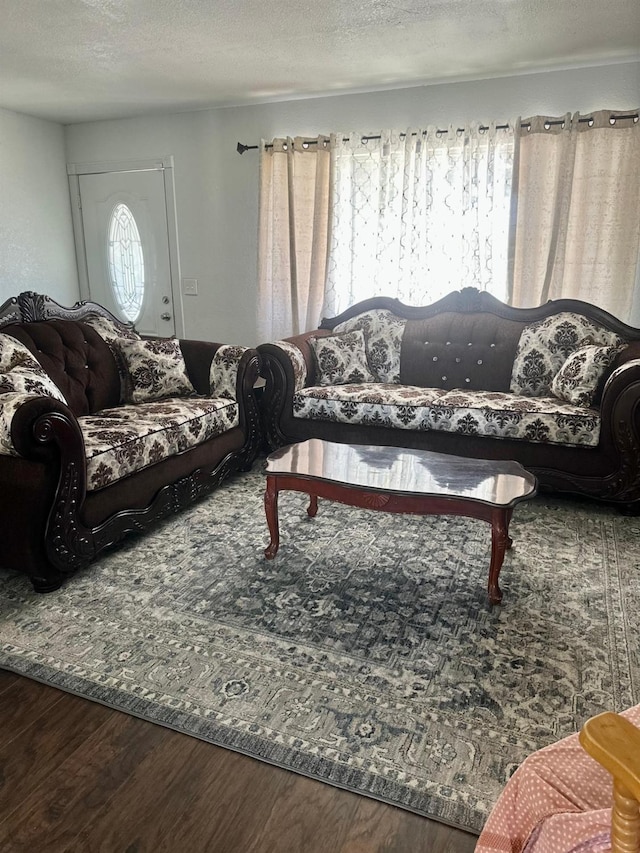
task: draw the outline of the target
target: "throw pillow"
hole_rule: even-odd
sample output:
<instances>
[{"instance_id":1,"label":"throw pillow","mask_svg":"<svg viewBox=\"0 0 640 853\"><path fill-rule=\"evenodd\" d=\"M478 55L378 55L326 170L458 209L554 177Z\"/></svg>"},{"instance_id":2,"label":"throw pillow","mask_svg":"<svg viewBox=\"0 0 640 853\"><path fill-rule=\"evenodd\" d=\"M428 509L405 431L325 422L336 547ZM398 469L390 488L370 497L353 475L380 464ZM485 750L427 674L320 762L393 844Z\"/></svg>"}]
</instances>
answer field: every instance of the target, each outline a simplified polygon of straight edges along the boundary
<instances>
[{"instance_id":1,"label":"throw pillow","mask_svg":"<svg viewBox=\"0 0 640 853\"><path fill-rule=\"evenodd\" d=\"M553 380L551 388L553 395L560 399L578 406L590 407L593 401L600 382L608 368L613 362L619 350L617 346L602 346L588 345L577 350L568 357Z\"/></svg>"},{"instance_id":2,"label":"throw pillow","mask_svg":"<svg viewBox=\"0 0 640 853\"><path fill-rule=\"evenodd\" d=\"M8 373L0 374L0 394L13 393L29 394L40 396L49 396L66 404L67 402L62 393L44 370L33 370L24 366L20 366Z\"/></svg>"},{"instance_id":3,"label":"throw pillow","mask_svg":"<svg viewBox=\"0 0 640 853\"><path fill-rule=\"evenodd\" d=\"M340 334L355 331L359 329L364 332L367 361L376 381L386 383L400 383L400 362L402 339L407 320L397 316L387 309L372 309L334 326L333 333Z\"/></svg>"},{"instance_id":4,"label":"throw pillow","mask_svg":"<svg viewBox=\"0 0 640 853\"><path fill-rule=\"evenodd\" d=\"M551 386L554 378L568 357L577 350L588 345L607 346L617 346L622 343L621 339L616 333L597 325L587 317L573 312L560 312L549 317L525 327L522 332L516 353L512 373L510 388L512 393L530 397L543 397L551 394Z\"/></svg>"},{"instance_id":5,"label":"throw pillow","mask_svg":"<svg viewBox=\"0 0 640 853\"><path fill-rule=\"evenodd\" d=\"M374 382L375 378L369 368L366 355L364 335L361 329L343 334L308 339L315 356L317 369L316 380L319 385L335 385L368 382Z\"/></svg>"},{"instance_id":6,"label":"throw pillow","mask_svg":"<svg viewBox=\"0 0 640 853\"><path fill-rule=\"evenodd\" d=\"M157 339L151 340L119 339L117 344L129 375L130 383L128 402L138 403L147 402L170 396L182 396L186 394L194 394L195 390L187 375L185 362L178 339Z\"/></svg>"},{"instance_id":7,"label":"throw pillow","mask_svg":"<svg viewBox=\"0 0 640 853\"><path fill-rule=\"evenodd\" d=\"M141 340L140 336L132 327L121 324L100 314L92 314L82 321L94 329L108 345L114 357L120 378L121 386L120 400L123 402L131 399L131 392L129 376L119 344L122 339Z\"/></svg>"},{"instance_id":8,"label":"throw pillow","mask_svg":"<svg viewBox=\"0 0 640 853\"><path fill-rule=\"evenodd\" d=\"M42 396L49 396L67 404L67 400L59 389L27 347L19 341L9 335L2 333L0 337L0 394L12 393L31 394Z\"/></svg>"},{"instance_id":9,"label":"throw pillow","mask_svg":"<svg viewBox=\"0 0 640 853\"><path fill-rule=\"evenodd\" d=\"M134 340L141 340L140 335L131 327L122 324L118 324L114 321L102 315L97 314L93 314L84 318L83 322L92 327L109 345L113 345L123 338Z\"/></svg>"}]
</instances>

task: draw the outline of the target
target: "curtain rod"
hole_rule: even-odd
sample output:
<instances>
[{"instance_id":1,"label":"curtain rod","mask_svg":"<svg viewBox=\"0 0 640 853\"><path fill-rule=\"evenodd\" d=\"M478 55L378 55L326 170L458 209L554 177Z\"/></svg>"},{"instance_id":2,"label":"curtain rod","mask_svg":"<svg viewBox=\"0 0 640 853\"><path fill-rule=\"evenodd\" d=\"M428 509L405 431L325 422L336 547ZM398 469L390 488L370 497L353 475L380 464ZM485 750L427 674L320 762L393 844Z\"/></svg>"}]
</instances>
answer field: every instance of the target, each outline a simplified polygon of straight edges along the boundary
<instances>
[{"instance_id":1,"label":"curtain rod","mask_svg":"<svg viewBox=\"0 0 640 853\"><path fill-rule=\"evenodd\" d=\"M639 113L630 113L628 114L612 114L609 119L611 123L618 120L627 119L637 121L639 117ZM237 153L242 155L246 151L259 149L260 145L244 145L238 141L236 149ZM545 128L562 125L566 122L563 119L545 121ZM363 135L360 141L365 142L381 139L381 134L376 135ZM589 116L578 118L578 123L588 123L594 120ZM519 126L523 129L528 129L532 126L530 122L524 122ZM495 129L508 129L509 124L498 124ZM488 126L481 125L478 129L482 131L490 130ZM447 130L438 129L435 134L447 134ZM317 140L309 140L306 144L311 145L317 144ZM273 143L265 145L266 149L273 148ZM407 133L399 133L400 138L405 138ZM464 128L457 128L458 133L464 132ZM343 142L348 142L349 138L343 138ZM412 137L418 134L412 133Z\"/></svg>"}]
</instances>

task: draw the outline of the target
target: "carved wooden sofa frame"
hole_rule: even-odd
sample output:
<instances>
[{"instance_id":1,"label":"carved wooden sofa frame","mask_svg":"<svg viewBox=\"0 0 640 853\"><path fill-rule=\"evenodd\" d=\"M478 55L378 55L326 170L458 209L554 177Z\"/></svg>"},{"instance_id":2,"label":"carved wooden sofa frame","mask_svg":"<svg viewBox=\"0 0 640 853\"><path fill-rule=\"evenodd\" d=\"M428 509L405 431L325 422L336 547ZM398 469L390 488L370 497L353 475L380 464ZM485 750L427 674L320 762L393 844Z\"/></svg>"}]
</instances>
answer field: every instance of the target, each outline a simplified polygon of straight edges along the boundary
<instances>
[{"instance_id":1,"label":"carved wooden sofa frame","mask_svg":"<svg viewBox=\"0 0 640 853\"><path fill-rule=\"evenodd\" d=\"M29 575L35 590L43 592L58 588L67 576L90 563L99 553L131 532L141 533L171 514L180 511L219 485L232 472L250 469L260 447L261 435L259 414L253 388L259 375L259 358L255 349L248 349L241 355L236 390L240 423L232 429L109 486L97 493L87 491L83 438L77 420L66 405L50 397L34 397L18 408L10 429L18 456L0 456L0 479L4 508L0 521L2 544L1 567L17 569ZM0 305L0 332L13 324L27 324L53 320L81 321L99 315L127 329L103 307L93 302L79 302L67 309L45 295L25 292ZM190 380L199 394L209 394L209 367L220 344L182 339L180 343Z\"/></svg>"},{"instance_id":2,"label":"carved wooden sofa frame","mask_svg":"<svg viewBox=\"0 0 640 853\"><path fill-rule=\"evenodd\" d=\"M358 303L334 318L324 318L318 328L287 339L303 356L306 388L314 384L316 366L308 338L329 335L336 326L366 311L383 308L417 326L411 344L414 359L420 343L430 340L429 361L433 355L443 380L452 380L458 367L450 356L455 346L435 345L437 334L424 334L428 324L454 317L450 329L484 327L485 336L502 323L531 324L565 311L581 314L630 342L617 358L599 403L602 418L598 447L562 446L478 435L430 430L423 431L298 418L293 415L293 403L298 383L293 362L276 342L258 346L266 385L262 401L263 429L267 446L273 448L314 437L351 443L396 445L480 458L511 459L518 461L537 476L541 490L583 496L613 503L634 514L640 511L640 330L627 325L602 309L578 300L552 300L539 307L523 309L508 306L486 292L466 287L430 305L418 307L407 306L395 299L376 297ZM479 371L488 369L486 356L483 368L472 366L456 380L473 388L484 388ZM407 340L403 339L401 365ZM447 387L466 387L450 383ZM517 342L511 343L511 355ZM410 385L427 384L414 381Z\"/></svg>"}]
</instances>

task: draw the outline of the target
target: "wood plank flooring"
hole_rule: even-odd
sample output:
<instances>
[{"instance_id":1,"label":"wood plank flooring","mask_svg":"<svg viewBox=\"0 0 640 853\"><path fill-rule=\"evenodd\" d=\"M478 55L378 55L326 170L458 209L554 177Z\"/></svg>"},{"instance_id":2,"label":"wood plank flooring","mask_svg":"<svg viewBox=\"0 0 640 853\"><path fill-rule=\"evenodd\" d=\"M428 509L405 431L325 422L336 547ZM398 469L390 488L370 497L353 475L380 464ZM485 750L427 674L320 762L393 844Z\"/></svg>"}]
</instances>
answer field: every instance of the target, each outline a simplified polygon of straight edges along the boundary
<instances>
[{"instance_id":1,"label":"wood plank flooring","mask_svg":"<svg viewBox=\"0 0 640 853\"><path fill-rule=\"evenodd\" d=\"M226 750L7 672L0 670L0 851L38 853L210 853L407 853L472 853L476 842L475 836Z\"/></svg>"}]
</instances>

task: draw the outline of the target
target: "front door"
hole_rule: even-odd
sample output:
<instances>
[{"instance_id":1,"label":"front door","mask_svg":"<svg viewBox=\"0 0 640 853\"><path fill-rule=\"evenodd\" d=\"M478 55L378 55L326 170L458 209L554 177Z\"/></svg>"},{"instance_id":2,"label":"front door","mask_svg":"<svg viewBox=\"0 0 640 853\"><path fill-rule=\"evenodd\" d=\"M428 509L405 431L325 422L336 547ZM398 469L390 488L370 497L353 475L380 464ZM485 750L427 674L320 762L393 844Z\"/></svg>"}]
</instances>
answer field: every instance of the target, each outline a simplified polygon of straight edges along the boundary
<instances>
[{"instance_id":1,"label":"front door","mask_svg":"<svg viewBox=\"0 0 640 853\"><path fill-rule=\"evenodd\" d=\"M89 299L102 305L122 320L132 322L140 334L168 337L176 333L171 260L164 171L161 167L139 170L111 171L78 174L76 179L79 210L76 214L76 226L80 226L86 273L85 288Z\"/></svg>"}]
</instances>

